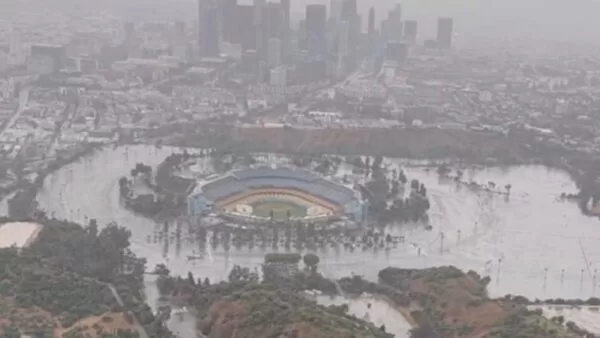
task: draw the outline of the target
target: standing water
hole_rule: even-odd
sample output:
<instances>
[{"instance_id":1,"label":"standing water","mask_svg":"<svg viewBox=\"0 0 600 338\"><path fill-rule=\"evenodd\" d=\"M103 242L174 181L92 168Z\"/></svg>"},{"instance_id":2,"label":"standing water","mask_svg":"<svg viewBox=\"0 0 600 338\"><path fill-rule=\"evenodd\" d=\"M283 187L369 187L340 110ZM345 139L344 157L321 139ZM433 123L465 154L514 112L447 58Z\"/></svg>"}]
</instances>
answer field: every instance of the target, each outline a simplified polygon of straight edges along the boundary
<instances>
[{"instance_id":1,"label":"standing water","mask_svg":"<svg viewBox=\"0 0 600 338\"><path fill-rule=\"evenodd\" d=\"M433 231L426 231L423 225L405 225L388 230L406 235L406 243L391 251L373 250L354 250L335 253L331 251L318 253L323 263L328 265L331 277L349 276L352 272L374 280L378 271L388 266L416 268L444 265L454 265L464 270L473 270L492 278L489 288L492 295L519 294L532 298L586 298L595 294L594 275L600 263L600 221L584 216L573 203L559 201L557 197L563 192L575 192L575 184L566 173L539 166L523 166L506 169L473 170L465 172L465 178L484 184L491 181L501 187L509 183L513 186L510 197L483 191L476 191L448 179L440 179L436 173L419 168L404 168L408 177L418 179L426 185L431 204L430 217ZM79 222L94 218L101 224L114 221L132 231L132 251L147 259L150 268L159 263L165 263L174 274L185 275L190 270L195 276L214 280L225 279L233 264L254 267L262 263L264 252L258 248L232 248L226 252L219 246L202 260L188 259L198 255L198 246L191 241L183 240L177 251L175 245L164 246L147 241L156 232L154 222L124 209L119 202L118 179L128 174L139 161L154 167L177 149L167 147L159 149L151 146L128 146L114 149L108 148L82 161L65 167L48 177L38 196L39 205L51 215Z\"/></svg>"}]
</instances>

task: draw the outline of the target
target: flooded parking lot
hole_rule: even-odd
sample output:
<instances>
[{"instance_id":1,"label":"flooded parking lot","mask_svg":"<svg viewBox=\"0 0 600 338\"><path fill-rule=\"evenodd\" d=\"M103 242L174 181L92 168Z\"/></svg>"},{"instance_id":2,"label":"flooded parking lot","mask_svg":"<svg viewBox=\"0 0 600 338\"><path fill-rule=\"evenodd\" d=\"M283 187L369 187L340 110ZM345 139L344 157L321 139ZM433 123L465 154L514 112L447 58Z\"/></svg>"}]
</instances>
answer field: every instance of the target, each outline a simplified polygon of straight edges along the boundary
<instances>
[{"instance_id":1,"label":"flooded parking lot","mask_svg":"<svg viewBox=\"0 0 600 338\"><path fill-rule=\"evenodd\" d=\"M388 230L406 235L406 243L393 250L318 251L321 260L320 269L329 277L343 277L353 273L374 279L378 271L388 266L415 268L444 265L454 265L465 270L474 270L493 279L489 287L491 295L519 294L531 298L585 298L596 295L595 275L600 265L600 220L582 215L574 203L561 201L557 197L563 192L575 192L575 184L566 173L539 166L521 166L508 168L491 168L465 171L464 178L485 184L490 181L501 187L507 184L513 185L510 197L471 189L450 179L440 179L435 170L428 171L422 168L403 167L409 179L416 178L425 184L431 202L430 221L433 229L427 232L422 225L404 225ZM82 161L68 166L48 177L38 196L39 206L55 217L81 222L94 218L103 224L113 221L132 230L132 248L138 255L148 258L148 268L164 262L174 274L186 274L191 270L197 278L225 279L234 264L254 267L262 263L264 252L258 248L223 251L221 247L208 250L202 260L189 260L188 256L198 255L198 246L193 242L183 241L178 249L174 244L167 247L146 241L158 225L121 207L118 195L118 179L128 173L139 161L154 167L175 150L171 148L158 149L150 146L131 146L104 150Z\"/></svg>"}]
</instances>

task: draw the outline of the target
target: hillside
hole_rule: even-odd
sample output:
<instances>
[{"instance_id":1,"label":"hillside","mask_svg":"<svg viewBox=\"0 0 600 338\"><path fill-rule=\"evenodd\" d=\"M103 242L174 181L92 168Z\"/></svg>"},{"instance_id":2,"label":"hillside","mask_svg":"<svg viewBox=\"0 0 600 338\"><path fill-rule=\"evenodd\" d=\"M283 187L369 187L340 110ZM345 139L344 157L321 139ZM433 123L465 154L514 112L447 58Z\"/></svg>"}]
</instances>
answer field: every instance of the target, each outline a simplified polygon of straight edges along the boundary
<instances>
[{"instance_id":1,"label":"hillside","mask_svg":"<svg viewBox=\"0 0 600 338\"><path fill-rule=\"evenodd\" d=\"M568 333L567 329L543 317L539 311L529 311L522 305L503 299L499 300L489 299L486 289L490 277L482 278L474 272L465 273L454 267L441 267L420 270L391 268L387 268L379 272L380 281L400 291L407 293L411 300L409 308L412 318L422 326L429 326L441 336L449 338L454 337L479 338L487 337L504 338L524 337L531 338L545 338L576 337Z\"/></svg>"},{"instance_id":2,"label":"hillside","mask_svg":"<svg viewBox=\"0 0 600 338\"><path fill-rule=\"evenodd\" d=\"M169 332L162 329L162 322L156 319L147 306L142 302L141 283L144 262L138 259L128 250L130 233L114 224L99 230L94 220L85 228L75 224L43 217L35 220L44 226L36 241L26 248L18 249L13 247L0 249L0 336L12 338L24 335L47 338L138 338L142 328L135 325L135 316L139 318L150 338L170 338Z\"/></svg>"},{"instance_id":3,"label":"hillside","mask_svg":"<svg viewBox=\"0 0 600 338\"><path fill-rule=\"evenodd\" d=\"M356 318L348 315L340 308L319 306L302 293L296 293L267 284L251 284L227 294L223 298L216 300L211 304L208 312L200 324L201 331L211 338L256 337L279 337L314 338L347 338L351 337L362 338L381 338L392 337L374 326ZM203 292L212 292L209 288Z\"/></svg>"}]
</instances>

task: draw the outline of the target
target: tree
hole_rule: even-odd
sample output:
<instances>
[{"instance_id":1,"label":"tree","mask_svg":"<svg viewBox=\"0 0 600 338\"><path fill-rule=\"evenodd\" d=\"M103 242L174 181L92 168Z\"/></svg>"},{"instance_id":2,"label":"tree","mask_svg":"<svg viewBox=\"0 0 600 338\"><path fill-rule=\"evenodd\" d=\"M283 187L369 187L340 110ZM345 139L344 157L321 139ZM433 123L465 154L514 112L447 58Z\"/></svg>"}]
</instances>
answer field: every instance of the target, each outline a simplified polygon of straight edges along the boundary
<instances>
[{"instance_id":1,"label":"tree","mask_svg":"<svg viewBox=\"0 0 600 338\"><path fill-rule=\"evenodd\" d=\"M564 324L565 320L564 316L561 315L553 318L552 318L557 324L562 326Z\"/></svg>"},{"instance_id":2,"label":"tree","mask_svg":"<svg viewBox=\"0 0 600 338\"><path fill-rule=\"evenodd\" d=\"M170 270L163 264L157 264L154 270L154 274L161 276L169 276L170 274Z\"/></svg>"},{"instance_id":3,"label":"tree","mask_svg":"<svg viewBox=\"0 0 600 338\"><path fill-rule=\"evenodd\" d=\"M98 235L98 225L96 219L90 219L90 221L87 228L86 227L86 232L88 233L90 237L95 239Z\"/></svg>"},{"instance_id":4,"label":"tree","mask_svg":"<svg viewBox=\"0 0 600 338\"><path fill-rule=\"evenodd\" d=\"M232 269L228 277L229 283L239 283L258 282L259 278L255 272L250 271L250 269L246 267L240 267L239 265L235 265Z\"/></svg>"},{"instance_id":5,"label":"tree","mask_svg":"<svg viewBox=\"0 0 600 338\"><path fill-rule=\"evenodd\" d=\"M316 272L318 264L320 260L318 256L314 254L310 253L305 255L304 254L303 261L306 266L307 266L310 271L315 272Z\"/></svg>"},{"instance_id":6,"label":"tree","mask_svg":"<svg viewBox=\"0 0 600 338\"><path fill-rule=\"evenodd\" d=\"M193 275L191 271L189 272L188 273L188 282L190 285L191 286L195 286L195 280Z\"/></svg>"},{"instance_id":7,"label":"tree","mask_svg":"<svg viewBox=\"0 0 600 338\"><path fill-rule=\"evenodd\" d=\"M417 328L411 330L410 333L410 338L440 338L440 337L436 332L432 325L427 322L427 323L420 324Z\"/></svg>"},{"instance_id":8,"label":"tree","mask_svg":"<svg viewBox=\"0 0 600 338\"><path fill-rule=\"evenodd\" d=\"M417 191L418 191L418 190L420 186L420 184L418 180L414 179L412 180L411 181L411 189Z\"/></svg>"}]
</instances>

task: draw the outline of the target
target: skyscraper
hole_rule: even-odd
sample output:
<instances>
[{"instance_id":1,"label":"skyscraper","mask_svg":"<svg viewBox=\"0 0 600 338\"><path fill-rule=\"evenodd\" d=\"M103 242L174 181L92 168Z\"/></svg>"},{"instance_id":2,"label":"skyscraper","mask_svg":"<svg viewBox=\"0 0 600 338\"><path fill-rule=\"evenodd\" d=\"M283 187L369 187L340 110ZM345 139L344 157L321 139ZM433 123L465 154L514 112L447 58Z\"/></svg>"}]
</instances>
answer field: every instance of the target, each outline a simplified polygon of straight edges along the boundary
<instances>
[{"instance_id":1,"label":"skyscraper","mask_svg":"<svg viewBox=\"0 0 600 338\"><path fill-rule=\"evenodd\" d=\"M386 30L387 28L386 36L389 41L400 41L403 36L402 11L402 6L398 3L393 9L389 11L388 16Z\"/></svg>"},{"instance_id":2,"label":"skyscraper","mask_svg":"<svg viewBox=\"0 0 600 338\"><path fill-rule=\"evenodd\" d=\"M290 9L291 11L290 4L290 0L280 0L283 13L283 21L282 44L282 58L287 60L288 53L290 46Z\"/></svg>"},{"instance_id":3,"label":"skyscraper","mask_svg":"<svg viewBox=\"0 0 600 338\"><path fill-rule=\"evenodd\" d=\"M337 23L340 19L341 18L342 6L343 0L331 0L330 7L330 14L329 18L333 21Z\"/></svg>"},{"instance_id":4,"label":"skyscraper","mask_svg":"<svg viewBox=\"0 0 600 338\"><path fill-rule=\"evenodd\" d=\"M215 56L219 56L220 52L219 43L219 20L218 22L219 11L215 2L211 0L199 0L199 51L200 55L213 57Z\"/></svg>"},{"instance_id":5,"label":"skyscraper","mask_svg":"<svg viewBox=\"0 0 600 338\"><path fill-rule=\"evenodd\" d=\"M232 43L241 44L243 49L256 49L257 36L255 22L255 9L253 5L237 5L235 12L235 24L232 24Z\"/></svg>"},{"instance_id":6,"label":"skyscraper","mask_svg":"<svg viewBox=\"0 0 600 338\"><path fill-rule=\"evenodd\" d=\"M174 36L173 40L172 55L180 59L181 60L185 60L187 56L187 45L186 32L185 23L181 21L177 21L175 24Z\"/></svg>"},{"instance_id":7,"label":"skyscraper","mask_svg":"<svg viewBox=\"0 0 600 338\"><path fill-rule=\"evenodd\" d=\"M262 24L263 14L263 9L266 4L266 0L253 0L254 8L254 17L255 49L259 60L264 60L266 56L267 41L268 39L264 32L264 25Z\"/></svg>"},{"instance_id":8,"label":"skyscraper","mask_svg":"<svg viewBox=\"0 0 600 338\"><path fill-rule=\"evenodd\" d=\"M349 52L350 25L348 21L341 21L338 26L337 39L337 63L336 72L338 76L343 75L348 69L348 62L350 51Z\"/></svg>"},{"instance_id":9,"label":"skyscraper","mask_svg":"<svg viewBox=\"0 0 600 338\"><path fill-rule=\"evenodd\" d=\"M418 22L415 20L406 20L404 24L404 39L409 42L413 44L415 43L417 38L418 32Z\"/></svg>"},{"instance_id":10,"label":"skyscraper","mask_svg":"<svg viewBox=\"0 0 600 338\"><path fill-rule=\"evenodd\" d=\"M453 28L453 18L438 18L437 41L437 47L446 49L451 48L452 44Z\"/></svg>"},{"instance_id":11,"label":"skyscraper","mask_svg":"<svg viewBox=\"0 0 600 338\"><path fill-rule=\"evenodd\" d=\"M325 5L308 5L306 8L306 37L309 56L314 59L323 59L325 56L327 48L326 41L326 19L327 17Z\"/></svg>"},{"instance_id":12,"label":"skyscraper","mask_svg":"<svg viewBox=\"0 0 600 338\"><path fill-rule=\"evenodd\" d=\"M236 9L237 5L237 0L217 0L217 4L219 11L219 20L221 36L225 41L232 42L234 34L235 29L237 24L237 13ZM231 22L235 22L235 24L231 24Z\"/></svg>"},{"instance_id":13,"label":"skyscraper","mask_svg":"<svg viewBox=\"0 0 600 338\"><path fill-rule=\"evenodd\" d=\"M360 30L360 22L357 10L357 0L344 0L342 4L341 20L347 22L348 26L348 40L346 69L349 71L356 69L358 62L357 48L359 40Z\"/></svg>"},{"instance_id":14,"label":"skyscraper","mask_svg":"<svg viewBox=\"0 0 600 338\"><path fill-rule=\"evenodd\" d=\"M267 66L271 68L281 65L282 49L282 43L280 39L276 38L269 38L267 45Z\"/></svg>"},{"instance_id":15,"label":"skyscraper","mask_svg":"<svg viewBox=\"0 0 600 338\"><path fill-rule=\"evenodd\" d=\"M371 40L375 32L375 11L374 7L371 7L369 12L368 23L368 35Z\"/></svg>"},{"instance_id":16,"label":"skyscraper","mask_svg":"<svg viewBox=\"0 0 600 338\"><path fill-rule=\"evenodd\" d=\"M260 19L257 28L257 53L262 60L266 60L267 54L267 45L269 38L276 38L281 40L283 36L284 22L285 18L283 13L281 3L268 3L261 6Z\"/></svg>"}]
</instances>

